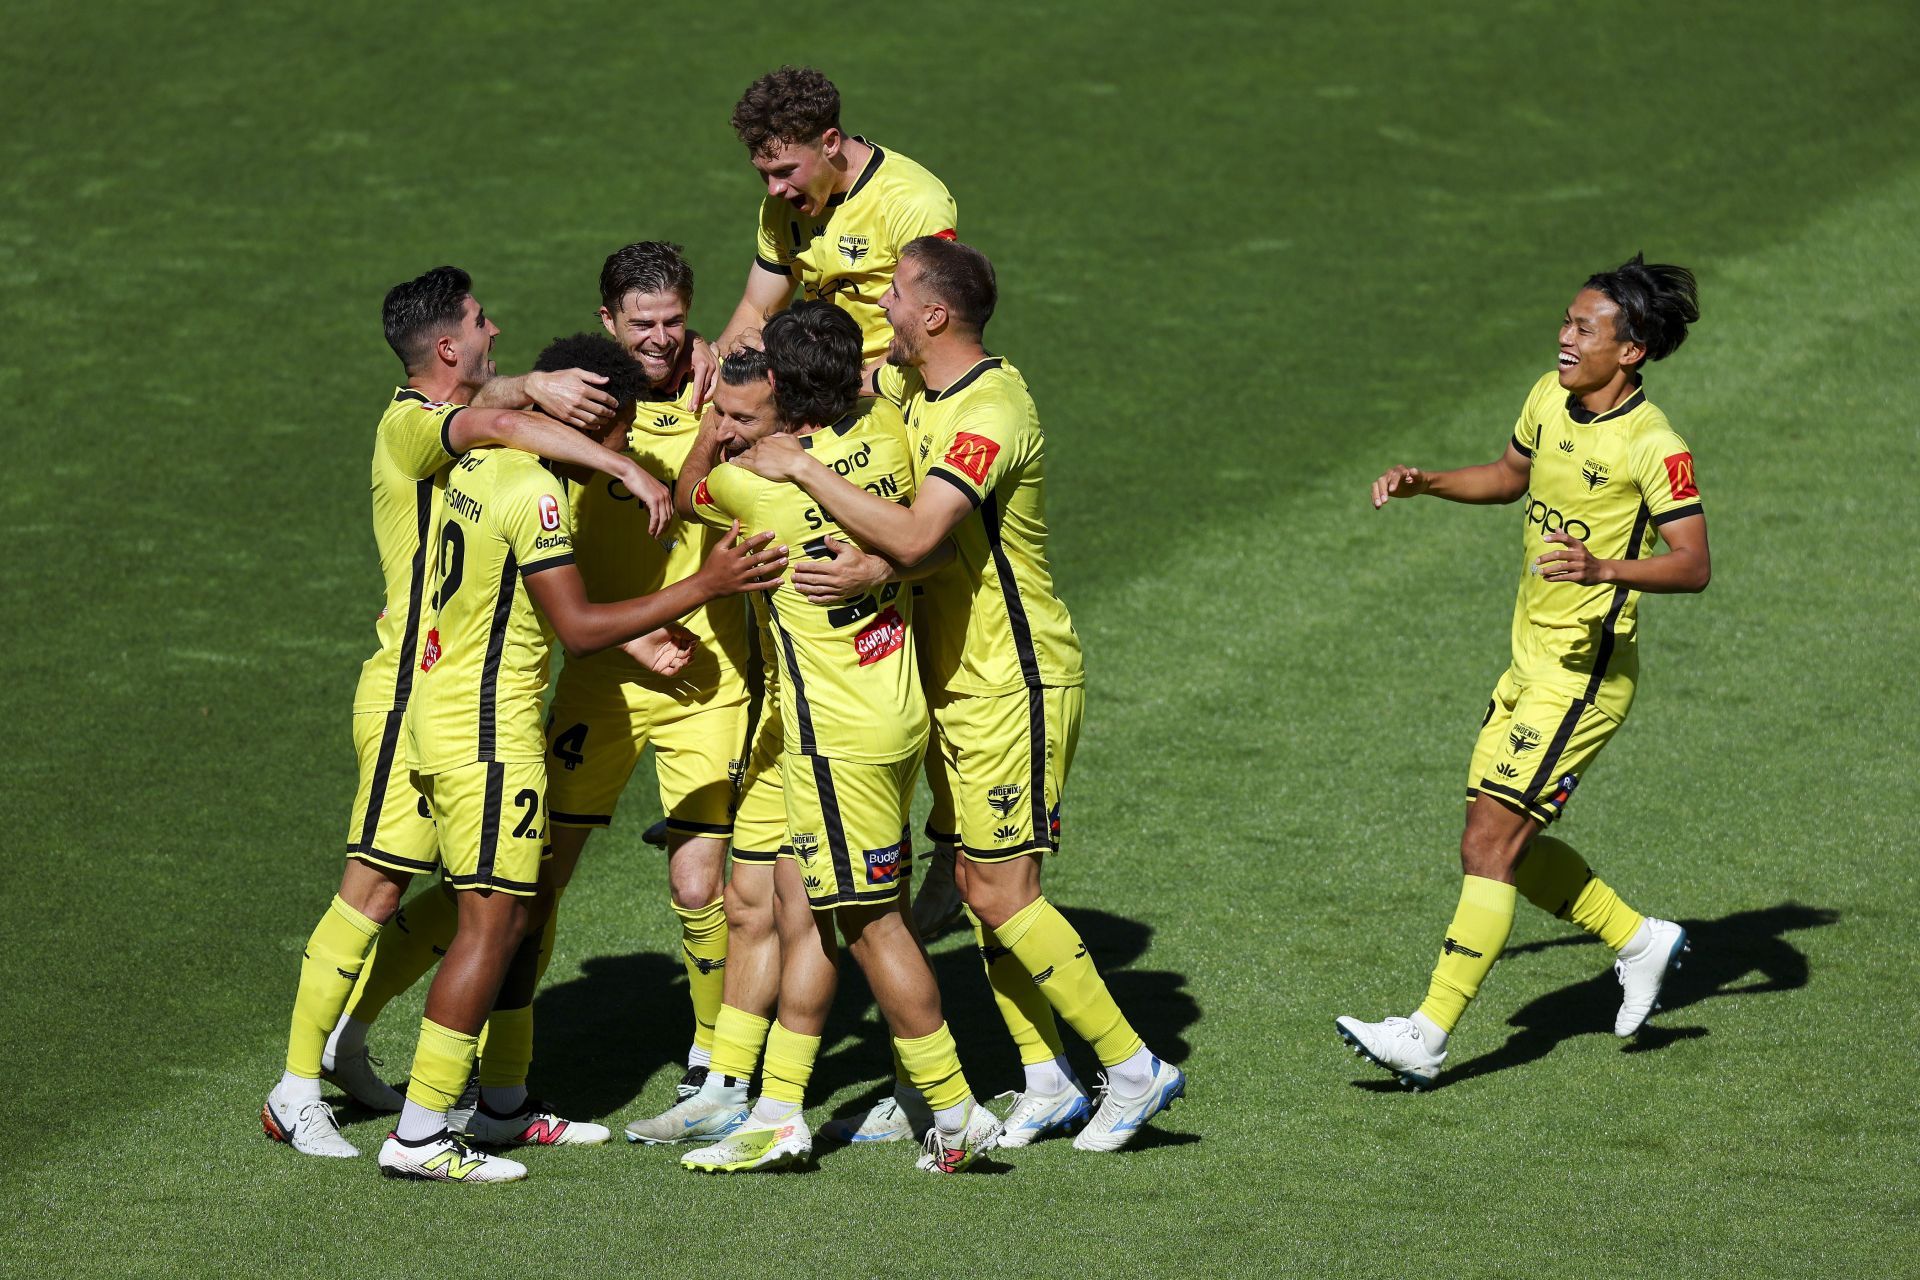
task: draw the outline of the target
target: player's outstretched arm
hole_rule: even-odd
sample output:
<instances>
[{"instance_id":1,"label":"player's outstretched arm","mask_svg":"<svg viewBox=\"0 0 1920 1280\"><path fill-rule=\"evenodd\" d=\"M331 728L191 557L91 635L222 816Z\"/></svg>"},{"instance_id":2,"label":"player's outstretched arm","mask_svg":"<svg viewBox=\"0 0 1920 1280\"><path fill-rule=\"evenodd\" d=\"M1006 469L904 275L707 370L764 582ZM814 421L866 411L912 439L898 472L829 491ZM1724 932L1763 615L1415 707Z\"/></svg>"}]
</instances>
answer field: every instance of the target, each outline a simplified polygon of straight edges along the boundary
<instances>
[{"instance_id":1,"label":"player's outstretched arm","mask_svg":"<svg viewBox=\"0 0 1920 1280\"><path fill-rule=\"evenodd\" d=\"M953 484L927 484L907 507L857 487L812 457L791 435L770 435L732 461L768 480L798 484L847 532L863 546L903 566L923 562L973 509L971 497Z\"/></svg>"},{"instance_id":2,"label":"player's outstretched arm","mask_svg":"<svg viewBox=\"0 0 1920 1280\"><path fill-rule=\"evenodd\" d=\"M1391 499L1416 497L1425 494L1467 504L1503 504L1515 501L1527 491L1532 461L1510 443L1502 457L1493 463L1447 471L1431 472L1404 466L1394 466L1372 483L1372 505L1377 510Z\"/></svg>"},{"instance_id":3,"label":"player's outstretched arm","mask_svg":"<svg viewBox=\"0 0 1920 1280\"><path fill-rule=\"evenodd\" d=\"M473 407L520 409L538 407L560 422L579 428L593 428L610 422L619 408L616 398L601 388L607 380L605 376L578 369L546 372L538 371L514 377L494 377L482 386L472 401Z\"/></svg>"},{"instance_id":4,"label":"player's outstretched arm","mask_svg":"<svg viewBox=\"0 0 1920 1280\"><path fill-rule=\"evenodd\" d=\"M742 297L715 346L721 358L735 350L744 336L751 331L757 331L771 317L786 308L793 294L794 282L793 277L768 270L757 261L750 267L749 275Z\"/></svg>"},{"instance_id":5,"label":"player's outstretched arm","mask_svg":"<svg viewBox=\"0 0 1920 1280\"><path fill-rule=\"evenodd\" d=\"M926 578L953 560L955 550L951 539L944 540L932 554L916 564L902 566L886 557L868 552L853 544L828 535L822 540L828 553L828 559L802 559L793 565L791 577L795 591L813 604L829 605L846 601L867 593L887 582L909 582Z\"/></svg>"},{"instance_id":6,"label":"player's outstretched arm","mask_svg":"<svg viewBox=\"0 0 1920 1280\"><path fill-rule=\"evenodd\" d=\"M544 415L508 409L487 410L470 407L456 415L447 429L447 445L455 455L488 445L511 447L555 462L599 472L619 480L648 510L650 534L657 538L664 533L673 516L673 495L664 485L629 456L610 449L591 438Z\"/></svg>"},{"instance_id":7,"label":"player's outstretched arm","mask_svg":"<svg viewBox=\"0 0 1920 1280\"><path fill-rule=\"evenodd\" d=\"M652 594L614 603L596 604L589 599L577 567L569 563L527 576L525 582L536 606L550 622L570 657L583 657L632 640L663 627L693 609L723 596L776 587L786 566L786 548L770 546L773 536L769 531L737 544L738 522L693 575Z\"/></svg>"},{"instance_id":8,"label":"player's outstretched arm","mask_svg":"<svg viewBox=\"0 0 1920 1280\"><path fill-rule=\"evenodd\" d=\"M1537 571L1549 582L1568 582L1582 585L1613 584L1651 593L1696 593L1706 589L1711 573L1705 516L1697 513L1656 526L1669 551L1643 559L1609 560L1592 556L1583 542L1562 532L1548 533L1545 540L1559 545L1535 559Z\"/></svg>"},{"instance_id":9,"label":"player's outstretched arm","mask_svg":"<svg viewBox=\"0 0 1920 1280\"><path fill-rule=\"evenodd\" d=\"M697 519L692 497L729 447L738 442L738 437L725 426L717 413L709 413L704 417L694 442L677 475L673 498L674 509L684 519Z\"/></svg>"}]
</instances>

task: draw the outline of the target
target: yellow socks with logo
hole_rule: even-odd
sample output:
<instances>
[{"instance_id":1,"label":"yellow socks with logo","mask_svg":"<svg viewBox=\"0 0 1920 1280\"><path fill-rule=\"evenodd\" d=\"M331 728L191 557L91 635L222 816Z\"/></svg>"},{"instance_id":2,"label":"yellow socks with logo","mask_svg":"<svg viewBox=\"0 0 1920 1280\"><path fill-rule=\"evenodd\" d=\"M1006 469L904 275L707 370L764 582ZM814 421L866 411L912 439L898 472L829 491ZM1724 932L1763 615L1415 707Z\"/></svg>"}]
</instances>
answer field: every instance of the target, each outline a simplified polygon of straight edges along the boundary
<instances>
[{"instance_id":1,"label":"yellow socks with logo","mask_svg":"<svg viewBox=\"0 0 1920 1280\"><path fill-rule=\"evenodd\" d=\"M458 909L448 894L436 885L414 895L379 932L378 942L355 987L346 1008L346 1015L361 1024L371 1024L391 1000L408 989L436 964L450 946L456 930Z\"/></svg>"},{"instance_id":2,"label":"yellow socks with logo","mask_svg":"<svg viewBox=\"0 0 1920 1280\"><path fill-rule=\"evenodd\" d=\"M1111 1067L1131 1059L1144 1044L1121 1012L1087 952L1086 946L1067 919L1042 895L995 930L1000 944L1009 949L1057 1014L1091 1045L1102 1064Z\"/></svg>"},{"instance_id":3,"label":"yellow socks with logo","mask_svg":"<svg viewBox=\"0 0 1920 1280\"><path fill-rule=\"evenodd\" d=\"M971 908L965 908L999 1011L1018 1048L1023 1067L1064 1058L1064 1048L1052 1007L1042 989L1034 984L1032 976L993 930L988 930Z\"/></svg>"},{"instance_id":4,"label":"yellow socks with logo","mask_svg":"<svg viewBox=\"0 0 1920 1280\"><path fill-rule=\"evenodd\" d=\"M1558 838L1542 835L1531 843L1516 870L1516 888L1534 905L1589 932L1617 952L1633 937L1645 918L1622 901L1615 892L1593 873L1580 854Z\"/></svg>"},{"instance_id":5,"label":"yellow socks with logo","mask_svg":"<svg viewBox=\"0 0 1920 1280\"><path fill-rule=\"evenodd\" d=\"M286 1064L287 1073L305 1079L317 1079L321 1072L322 1053L379 933L379 927L336 894L306 943L291 1023Z\"/></svg>"},{"instance_id":6,"label":"yellow socks with logo","mask_svg":"<svg viewBox=\"0 0 1920 1280\"><path fill-rule=\"evenodd\" d=\"M762 1052L769 1038L772 1021L723 1003L715 1019L709 1078L720 1076L744 1082L751 1079L760 1062Z\"/></svg>"},{"instance_id":7,"label":"yellow socks with logo","mask_svg":"<svg viewBox=\"0 0 1920 1280\"><path fill-rule=\"evenodd\" d=\"M893 1037L893 1044L898 1061L907 1081L923 1095L932 1111L939 1112L958 1106L971 1098L971 1092L957 1054L957 1049L948 1025L944 1021L936 1031L926 1036L912 1039Z\"/></svg>"},{"instance_id":8,"label":"yellow socks with logo","mask_svg":"<svg viewBox=\"0 0 1920 1280\"><path fill-rule=\"evenodd\" d=\"M683 954L695 1019L694 1047L697 1053L710 1054L714 1044L715 1022L723 1001L725 964L727 953L727 926L723 899L716 899L705 906L691 910L673 903L673 910L681 918Z\"/></svg>"},{"instance_id":9,"label":"yellow socks with logo","mask_svg":"<svg viewBox=\"0 0 1920 1280\"><path fill-rule=\"evenodd\" d=\"M776 1020L770 1028L765 1045L762 1095L754 1110L754 1118L776 1122L797 1113L803 1106L805 1093L821 1044L821 1037L792 1032Z\"/></svg>"},{"instance_id":10,"label":"yellow socks with logo","mask_svg":"<svg viewBox=\"0 0 1920 1280\"><path fill-rule=\"evenodd\" d=\"M1515 886L1470 874L1464 877L1459 903L1430 982L1429 993L1417 1011L1450 1034L1506 944L1513 922L1517 897Z\"/></svg>"}]
</instances>

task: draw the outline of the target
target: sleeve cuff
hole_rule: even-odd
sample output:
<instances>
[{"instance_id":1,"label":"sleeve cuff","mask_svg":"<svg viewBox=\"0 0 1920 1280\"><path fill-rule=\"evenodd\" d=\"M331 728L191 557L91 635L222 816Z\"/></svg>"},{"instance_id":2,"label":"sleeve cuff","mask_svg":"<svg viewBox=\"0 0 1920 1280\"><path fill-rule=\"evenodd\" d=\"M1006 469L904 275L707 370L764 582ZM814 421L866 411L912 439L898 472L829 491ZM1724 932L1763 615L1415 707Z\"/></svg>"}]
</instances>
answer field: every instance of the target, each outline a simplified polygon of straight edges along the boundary
<instances>
[{"instance_id":1,"label":"sleeve cuff","mask_svg":"<svg viewBox=\"0 0 1920 1280\"><path fill-rule=\"evenodd\" d=\"M1653 524L1657 526L1688 517L1704 514L1702 506L1699 502L1695 502L1653 515L1652 520Z\"/></svg>"},{"instance_id":2,"label":"sleeve cuff","mask_svg":"<svg viewBox=\"0 0 1920 1280\"><path fill-rule=\"evenodd\" d=\"M1534 450L1522 443L1516 433L1511 440L1511 444L1514 449L1524 456L1530 459L1534 457Z\"/></svg>"},{"instance_id":3,"label":"sleeve cuff","mask_svg":"<svg viewBox=\"0 0 1920 1280\"><path fill-rule=\"evenodd\" d=\"M461 406L455 408L442 419L440 433L440 441L443 449L449 457L459 457L458 451L453 447L450 437L450 428L455 419L464 411L466 406Z\"/></svg>"},{"instance_id":4,"label":"sleeve cuff","mask_svg":"<svg viewBox=\"0 0 1920 1280\"><path fill-rule=\"evenodd\" d=\"M565 553L520 566L523 579L547 570L576 563L573 553Z\"/></svg>"},{"instance_id":5,"label":"sleeve cuff","mask_svg":"<svg viewBox=\"0 0 1920 1280\"><path fill-rule=\"evenodd\" d=\"M944 467L936 466L929 469L928 478L937 477L949 483L965 494L972 506L977 508L982 503L983 498L979 491L967 481Z\"/></svg>"},{"instance_id":6,"label":"sleeve cuff","mask_svg":"<svg viewBox=\"0 0 1920 1280\"><path fill-rule=\"evenodd\" d=\"M771 262L757 255L753 258L755 265L768 272L789 278L792 274L791 269L787 266Z\"/></svg>"}]
</instances>

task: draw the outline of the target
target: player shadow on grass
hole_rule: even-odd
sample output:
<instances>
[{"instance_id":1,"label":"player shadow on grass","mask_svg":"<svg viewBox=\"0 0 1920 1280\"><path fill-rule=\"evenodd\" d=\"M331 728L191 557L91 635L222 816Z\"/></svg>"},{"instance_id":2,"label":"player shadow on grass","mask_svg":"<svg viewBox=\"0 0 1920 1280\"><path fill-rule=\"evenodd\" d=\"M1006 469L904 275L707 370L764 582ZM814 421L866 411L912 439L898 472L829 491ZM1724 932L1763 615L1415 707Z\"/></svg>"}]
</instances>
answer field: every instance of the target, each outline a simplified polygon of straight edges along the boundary
<instances>
[{"instance_id":1,"label":"player shadow on grass","mask_svg":"<svg viewBox=\"0 0 1920 1280\"><path fill-rule=\"evenodd\" d=\"M534 1092L550 1099L562 1114L597 1119L624 1112L639 1095L649 1078L664 1066L680 1067L691 1028L684 970L677 955L645 952L631 955L595 957L582 963L580 977L543 988L535 1000L536 1049L531 1075Z\"/></svg>"},{"instance_id":2,"label":"player shadow on grass","mask_svg":"<svg viewBox=\"0 0 1920 1280\"><path fill-rule=\"evenodd\" d=\"M1200 1010L1180 973L1126 967L1146 953L1154 931L1148 925L1098 910L1061 908L1085 942L1115 1000L1151 1050L1178 1064L1191 1052L1183 1033L1200 1019ZM975 1094L985 1100L1023 1083L1019 1057L1002 1020L970 933L963 926L929 946L945 1014ZM823 1099L862 1082L871 1085L849 1105L857 1107L879 1100L891 1086L891 1037L857 966L842 955L839 989L822 1042L829 1047L816 1066L809 1095ZM1089 1048L1061 1023L1068 1056L1081 1079L1092 1086L1101 1067ZM1197 1136L1149 1129L1129 1146L1136 1149L1198 1141Z\"/></svg>"},{"instance_id":3,"label":"player shadow on grass","mask_svg":"<svg viewBox=\"0 0 1920 1280\"><path fill-rule=\"evenodd\" d=\"M1691 949L1663 987L1659 1011L1637 1036L1623 1043L1622 1052L1653 1052L1675 1042L1710 1035L1708 1027L1671 1025L1675 1014L1709 999L1795 990L1808 984L1811 971L1806 955L1784 939L1788 933L1837 923L1839 912L1789 902L1769 908L1739 912L1714 920L1683 920ZM1514 1013L1508 1023L1517 1029L1502 1046L1443 1073L1437 1083L1444 1087L1542 1059L1564 1040L1587 1034L1609 1034L1621 991L1609 964L1591 976L1532 1001ZM1505 952L1502 960L1554 948L1585 945L1596 942L1583 933L1520 945ZM1368 1081L1365 1085L1392 1091L1400 1086L1392 1082Z\"/></svg>"}]
</instances>

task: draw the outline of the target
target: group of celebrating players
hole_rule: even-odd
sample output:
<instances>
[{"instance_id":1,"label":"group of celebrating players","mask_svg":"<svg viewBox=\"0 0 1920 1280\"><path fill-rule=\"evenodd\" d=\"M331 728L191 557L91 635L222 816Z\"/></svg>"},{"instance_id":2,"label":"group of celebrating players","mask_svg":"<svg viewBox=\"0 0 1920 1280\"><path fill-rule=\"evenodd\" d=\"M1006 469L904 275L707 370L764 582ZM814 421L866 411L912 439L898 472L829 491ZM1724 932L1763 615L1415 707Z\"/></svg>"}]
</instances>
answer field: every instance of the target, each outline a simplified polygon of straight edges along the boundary
<instances>
[{"instance_id":1,"label":"group of celebrating players","mask_svg":"<svg viewBox=\"0 0 1920 1280\"><path fill-rule=\"evenodd\" d=\"M893 1034L893 1093L822 1128L837 1142L921 1140L920 1169L951 1174L988 1152L1075 1130L1076 1148L1115 1151L1185 1092L1185 1074L1150 1051L1115 1003L1082 939L1041 891L1042 856L1055 851L1084 701L1081 649L1046 559L1045 442L1025 381L982 341L998 297L992 264L958 239L952 196L920 165L841 129L839 93L819 71L786 67L750 85L731 120L765 186L756 256L734 316L711 346L687 330L694 275L674 244L639 241L608 256L598 281L604 332L554 341L523 377L497 377L489 355L496 333L463 271L442 266L387 293L385 335L407 370L376 431L371 490L386 602L354 702L359 781L341 886L306 944L284 1072L261 1111L265 1132L306 1154L353 1157L319 1082L399 1118L377 1157L384 1174L485 1183L526 1175L499 1147L606 1143L607 1127L562 1117L527 1092L534 995L553 948L558 906L592 829L607 826L645 746L652 744L696 1031L674 1105L625 1127L634 1143L695 1143L683 1165L711 1173L785 1167L808 1161L814 1138L802 1110L846 942ZM1587 279L1562 318L1558 367L1537 381L1499 460L1436 474L1397 465L1373 483L1373 506L1426 494L1472 504L1526 502L1510 664L1490 698L1468 774L1462 891L1424 1000L1411 1017L1335 1023L1353 1049L1416 1089L1434 1083L1456 1024L1505 945L1520 895L1610 947L1623 992L1614 1032L1636 1034L1688 945L1684 927L1634 911L1566 841L1545 835L1632 705L1641 594L1702 591L1710 576L1706 524L1689 449L1645 395L1642 370L1677 349L1700 313L1691 272L1638 258ZM965 916L1026 1077L1003 1116L977 1101L962 1068L922 942ZM377 1076L366 1038L380 1010L437 964L404 1097ZM909 804L923 769L933 797L926 880L913 895ZM1091 1093L1067 1063L1059 1021L1089 1043L1105 1072ZM556 637L567 650L543 733L540 712ZM411 876L438 869L442 881L400 905Z\"/></svg>"},{"instance_id":2,"label":"group of celebrating players","mask_svg":"<svg viewBox=\"0 0 1920 1280\"><path fill-rule=\"evenodd\" d=\"M462 270L443 266L388 291L385 336L407 371L376 428L371 489L386 601L353 706L359 779L342 882L304 949L284 1074L261 1110L266 1134L312 1156L358 1156L319 1090L323 1078L369 1109L400 1113L377 1158L387 1175L477 1184L526 1176L499 1147L606 1143L607 1127L563 1117L527 1091L535 992L552 952L560 902L591 830L608 825L645 746L652 744L696 1031L673 1107L625 1126L632 1142L696 1144L683 1165L718 1173L805 1163L814 1139L801 1108L835 990L840 939L860 966L892 1033L895 1089L877 1105L822 1127L839 1142L920 1139L919 1168L952 1174L986 1152L1072 1131L1079 1149L1115 1151L1185 1091L1183 1072L1151 1053L1120 1011L1076 930L1040 890L1042 856L1059 848L1062 792L1079 735L1084 677L1080 647L1046 559L1044 435L1022 376L982 344L998 295L990 261L957 239L955 201L928 170L841 128L839 93L819 71L786 67L750 85L731 120L765 186L755 259L734 317L711 346L687 330L694 275L675 244L639 241L608 256L599 280L603 329L550 343L523 377L498 377L489 354L497 333ZM961 1066L922 940L966 917L1026 1078L1003 1117L977 1100ZM436 965L404 1096L380 1078L366 1040L379 1011ZM923 768L933 797L930 867L915 901L909 806ZM1087 1040L1106 1070L1091 1093L1066 1060L1059 1021ZM567 652L542 730L554 640ZM412 876L438 870L440 882L401 902Z\"/></svg>"}]
</instances>

